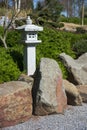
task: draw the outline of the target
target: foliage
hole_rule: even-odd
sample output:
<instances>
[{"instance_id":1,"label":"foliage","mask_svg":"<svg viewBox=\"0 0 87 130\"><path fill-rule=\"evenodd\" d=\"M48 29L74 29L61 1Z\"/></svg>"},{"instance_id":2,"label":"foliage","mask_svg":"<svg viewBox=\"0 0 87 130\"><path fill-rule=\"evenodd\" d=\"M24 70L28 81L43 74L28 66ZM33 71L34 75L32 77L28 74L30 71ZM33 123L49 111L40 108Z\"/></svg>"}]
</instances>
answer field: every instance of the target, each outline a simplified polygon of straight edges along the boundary
<instances>
[{"instance_id":1,"label":"foliage","mask_svg":"<svg viewBox=\"0 0 87 130\"><path fill-rule=\"evenodd\" d=\"M56 22L48 21L47 23L46 21L44 25L49 27L52 28L53 27L54 28L58 28L59 26L60 25Z\"/></svg>"},{"instance_id":2,"label":"foliage","mask_svg":"<svg viewBox=\"0 0 87 130\"><path fill-rule=\"evenodd\" d=\"M4 33L4 29L1 25L0 27L0 34L2 37ZM0 46L3 46L2 40L0 38Z\"/></svg>"},{"instance_id":3,"label":"foliage","mask_svg":"<svg viewBox=\"0 0 87 130\"><path fill-rule=\"evenodd\" d=\"M39 14L38 15L38 17L44 18L46 20L50 20L54 22L57 22L61 12L63 8L59 1L57 0L49 0L51 1L45 0L44 3L42 3L39 1L35 10L35 13Z\"/></svg>"},{"instance_id":4,"label":"foliage","mask_svg":"<svg viewBox=\"0 0 87 130\"><path fill-rule=\"evenodd\" d=\"M6 9L5 8L1 8L0 6L0 16L4 16L6 12Z\"/></svg>"},{"instance_id":5,"label":"foliage","mask_svg":"<svg viewBox=\"0 0 87 130\"><path fill-rule=\"evenodd\" d=\"M17 26L21 26L25 24L27 22L24 20L15 20L16 27Z\"/></svg>"},{"instance_id":6,"label":"foliage","mask_svg":"<svg viewBox=\"0 0 87 130\"><path fill-rule=\"evenodd\" d=\"M87 31L86 32L85 28L81 27L77 27L77 29L76 27L77 33L86 33Z\"/></svg>"},{"instance_id":7,"label":"foliage","mask_svg":"<svg viewBox=\"0 0 87 130\"><path fill-rule=\"evenodd\" d=\"M7 36L6 42L9 48L10 47L17 46L21 41L20 42L21 38L21 33L19 31L15 30L9 30Z\"/></svg>"},{"instance_id":8,"label":"foliage","mask_svg":"<svg viewBox=\"0 0 87 130\"><path fill-rule=\"evenodd\" d=\"M4 48L0 47L0 83L12 80L17 80L18 76L19 78L20 72L20 71L17 65L13 60L9 53L9 49L8 51Z\"/></svg>"},{"instance_id":9,"label":"foliage","mask_svg":"<svg viewBox=\"0 0 87 130\"><path fill-rule=\"evenodd\" d=\"M59 21L62 22L67 22L71 23L80 24L81 21L80 18L74 17L73 18L71 17L68 18L63 16L61 17L60 17Z\"/></svg>"},{"instance_id":10,"label":"foliage","mask_svg":"<svg viewBox=\"0 0 87 130\"><path fill-rule=\"evenodd\" d=\"M39 25L45 26L43 25L47 24L46 20L45 19L40 17L41 18L38 18L36 22L37 22L38 26Z\"/></svg>"},{"instance_id":11,"label":"foliage","mask_svg":"<svg viewBox=\"0 0 87 130\"><path fill-rule=\"evenodd\" d=\"M37 3L36 10L39 11L43 8L43 3L42 5L41 1L37 1Z\"/></svg>"},{"instance_id":12,"label":"foliage","mask_svg":"<svg viewBox=\"0 0 87 130\"><path fill-rule=\"evenodd\" d=\"M62 23L58 23L58 27L57 25L58 28L64 27L64 24Z\"/></svg>"},{"instance_id":13,"label":"foliage","mask_svg":"<svg viewBox=\"0 0 87 130\"><path fill-rule=\"evenodd\" d=\"M71 17L67 18L67 17L62 16L59 18L59 22L66 22L70 23L81 24L81 18L77 17ZM84 23L86 26L87 22L87 18L84 18Z\"/></svg>"},{"instance_id":14,"label":"foliage","mask_svg":"<svg viewBox=\"0 0 87 130\"><path fill-rule=\"evenodd\" d=\"M21 37L21 33L19 31L15 30L9 30L7 34L6 42L9 48L10 47L17 46L20 42ZM0 34L2 37L4 33L4 29L1 25L0 27ZM3 46L3 44L0 38L0 46Z\"/></svg>"},{"instance_id":15,"label":"foliage","mask_svg":"<svg viewBox=\"0 0 87 130\"><path fill-rule=\"evenodd\" d=\"M48 5L48 13L50 14L50 18L54 21L57 21L59 17L62 10L62 5L57 1L59 0L51 0Z\"/></svg>"},{"instance_id":16,"label":"foliage","mask_svg":"<svg viewBox=\"0 0 87 130\"><path fill-rule=\"evenodd\" d=\"M37 53L37 67L39 63L41 58L44 57L46 57L51 58L56 60L60 66L60 69L61 67L63 73L63 77L66 78L68 77L68 74L66 69L62 63L59 57L59 54L63 52L64 52L69 55L73 57L74 58L76 58L78 54L78 51L79 45L81 49L82 47L82 45L83 43L85 47L87 45L82 42L81 42L82 44L78 44L76 49L76 45L74 44L79 43L77 42L82 40L80 39L84 39L87 40L87 34L76 34L68 32L65 32L54 29L50 27L50 28L47 27L48 25L45 27L44 25L44 30L38 34L40 39L42 40L42 43L37 45L36 49ZM3 61L1 62L0 63L0 83L3 82L12 80L16 80L21 72L23 72L23 54L24 46L21 44L20 43L21 37L20 32L15 30L12 30L8 32L7 39L7 43L10 49L6 50L0 45L0 61ZM3 33L3 28L0 28L0 33L4 34ZM81 51L80 50L81 54L85 52Z\"/></svg>"},{"instance_id":17,"label":"foliage","mask_svg":"<svg viewBox=\"0 0 87 130\"><path fill-rule=\"evenodd\" d=\"M83 38L82 40L78 41L73 45L73 49L76 53L77 57L81 55L86 52L87 52L87 39L84 40Z\"/></svg>"},{"instance_id":18,"label":"foliage","mask_svg":"<svg viewBox=\"0 0 87 130\"><path fill-rule=\"evenodd\" d=\"M22 45L17 45L17 46L10 48L9 49L9 53L12 58L14 62L15 63L16 63L18 67L21 72L23 71L23 55L24 51L22 50L24 50L24 46Z\"/></svg>"},{"instance_id":19,"label":"foliage","mask_svg":"<svg viewBox=\"0 0 87 130\"><path fill-rule=\"evenodd\" d=\"M3 35L4 31L3 27L1 25L0 27L0 34Z\"/></svg>"},{"instance_id":20,"label":"foliage","mask_svg":"<svg viewBox=\"0 0 87 130\"><path fill-rule=\"evenodd\" d=\"M87 6L85 6L84 13L85 13L84 16L85 17L87 18Z\"/></svg>"},{"instance_id":21,"label":"foliage","mask_svg":"<svg viewBox=\"0 0 87 130\"><path fill-rule=\"evenodd\" d=\"M0 62L1 60L0 65L0 83L7 81L16 80L17 80L18 77L23 70L23 45L20 45L21 36L20 38L20 32L19 32L15 30L10 30L7 35L7 41L6 41L8 45L9 48L7 50L1 46L3 45L0 40ZM0 34L3 35L3 27L0 27Z\"/></svg>"}]
</instances>

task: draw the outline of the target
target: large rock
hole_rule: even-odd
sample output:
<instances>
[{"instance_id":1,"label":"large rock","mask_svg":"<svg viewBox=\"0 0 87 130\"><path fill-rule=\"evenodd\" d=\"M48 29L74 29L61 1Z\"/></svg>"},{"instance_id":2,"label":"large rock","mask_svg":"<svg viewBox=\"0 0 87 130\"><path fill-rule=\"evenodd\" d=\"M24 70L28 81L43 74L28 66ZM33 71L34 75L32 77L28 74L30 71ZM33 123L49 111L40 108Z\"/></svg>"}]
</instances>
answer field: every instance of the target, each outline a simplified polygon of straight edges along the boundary
<instances>
[{"instance_id":1,"label":"large rock","mask_svg":"<svg viewBox=\"0 0 87 130\"><path fill-rule=\"evenodd\" d=\"M78 85L77 88L79 91L82 98L82 101L86 103L87 103L87 85Z\"/></svg>"},{"instance_id":2,"label":"large rock","mask_svg":"<svg viewBox=\"0 0 87 130\"><path fill-rule=\"evenodd\" d=\"M35 98L35 91L36 93L36 101L34 101L36 105L35 106L35 111L34 111L36 115L45 115L53 113L63 113L64 109L65 109L67 104L67 100L66 96L65 91L62 85L62 76L61 71L57 63L57 62L52 59L46 58L42 58L40 64L40 69L38 70L38 74L36 74L36 78L35 81L36 81L35 85L33 89L34 89L34 100ZM36 85L37 84L39 85Z\"/></svg>"},{"instance_id":3,"label":"large rock","mask_svg":"<svg viewBox=\"0 0 87 130\"><path fill-rule=\"evenodd\" d=\"M80 85L83 84L81 85L87 84L87 53L86 53L81 56L76 60L75 60L71 57L68 55L64 53L62 53L61 52L60 57L63 61L69 72L72 73L72 74L74 78L78 85L79 83Z\"/></svg>"},{"instance_id":4,"label":"large rock","mask_svg":"<svg viewBox=\"0 0 87 130\"><path fill-rule=\"evenodd\" d=\"M75 85L66 80L63 80L63 86L64 86L67 97L67 101L68 105L82 105L82 99L78 90Z\"/></svg>"},{"instance_id":5,"label":"large rock","mask_svg":"<svg viewBox=\"0 0 87 130\"><path fill-rule=\"evenodd\" d=\"M64 25L64 26L58 29L61 30L72 32L76 32L76 28L80 26L81 25L77 25L72 23L61 22L59 23Z\"/></svg>"},{"instance_id":6,"label":"large rock","mask_svg":"<svg viewBox=\"0 0 87 130\"><path fill-rule=\"evenodd\" d=\"M31 90L31 86L29 86L26 82L16 81L11 81L13 82L9 82L2 84L0 84L0 127L4 127L13 125L24 122L25 121L29 119L32 115L32 99Z\"/></svg>"}]
</instances>

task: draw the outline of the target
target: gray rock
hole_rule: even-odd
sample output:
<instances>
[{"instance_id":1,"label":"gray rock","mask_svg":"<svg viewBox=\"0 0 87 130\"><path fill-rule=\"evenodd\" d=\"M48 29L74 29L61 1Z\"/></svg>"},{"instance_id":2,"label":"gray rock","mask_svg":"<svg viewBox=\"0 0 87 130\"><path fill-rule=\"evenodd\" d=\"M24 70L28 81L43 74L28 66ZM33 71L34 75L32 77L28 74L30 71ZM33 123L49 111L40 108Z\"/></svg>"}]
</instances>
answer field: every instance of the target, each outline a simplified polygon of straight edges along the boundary
<instances>
[{"instance_id":1,"label":"gray rock","mask_svg":"<svg viewBox=\"0 0 87 130\"><path fill-rule=\"evenodd\" d=\"M87 85L78 85L77 88L79 91L82 98L82 101L86 103L87 103Z\"/></svg>"},{"instance_id":2,"label":"gray rock","mask_svg":"<svg viewBox=\"0 0 87 130\"><path fill-rule=\"evenodd\" d=\"M44 115L54 113L63 113L64 109L65 108L67 104L67 100L66 96L65 91L62 85L62 74L60 69L56 61L52 59L46 58L42 58L41 61L40 66L39 75L35 76L38 77L39 77L39 82L41 82L37 85L39 85L37 89L36 101L35 112L36 115Z\"/></svg>"},{"instance_id":3,"label":"gray rock","mask_svg":"<svg viewBox=\"0 0 87 130\"><path fill-rule=\"evenodd\" d=\"M67 80L63 80L63 86L64 86L67 97L67 101L68 105L74 105L79 106L77 105L82 105L82 99L78 90L75 85L71 83Z\"/></svg>"},{"instance_id":4,"label":"gray rock","mask_svg":"<svg viewBox=\"0 0 87 130\"><path fill-rule=\"evenodd\" d=\"M67 68L70 73L72 73L73 76L75 80L78 84L82 84L83 85L87 84L87 53L86 53L81 56L76 60L75 60L71 57L68 55L64 53L61 53L60 56L61 59L63 60L64 64Z\"/></svg>"}]
</instances>

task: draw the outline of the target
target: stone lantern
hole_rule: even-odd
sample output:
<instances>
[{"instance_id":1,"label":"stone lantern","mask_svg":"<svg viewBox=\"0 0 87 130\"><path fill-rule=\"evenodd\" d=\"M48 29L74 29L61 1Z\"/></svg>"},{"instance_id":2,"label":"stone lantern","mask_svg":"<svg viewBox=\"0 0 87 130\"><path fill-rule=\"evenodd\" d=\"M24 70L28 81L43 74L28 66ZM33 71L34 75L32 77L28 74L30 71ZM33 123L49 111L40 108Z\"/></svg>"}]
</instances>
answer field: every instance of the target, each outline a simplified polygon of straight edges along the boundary
<instances>
[{"instance_id":1,"label":"stone lantern","mask_svg":"<svg viewBox=\"0 0 87 130\"><path fill-rule=\"evenodd\" d=\"M28 16L26 21L26 25L25 25L15 28L22 31L22 39L25 46L24 53L24 68L27 72L27 75L33 75L36 69L36 45L39 43L41 43L41 40L38 40L38 36L37 32L40 31L44 30L43 29L43 27L35 26L37 25L32 24L32 19L31 21L30 16Z\"/></svg>"}]
</instances>

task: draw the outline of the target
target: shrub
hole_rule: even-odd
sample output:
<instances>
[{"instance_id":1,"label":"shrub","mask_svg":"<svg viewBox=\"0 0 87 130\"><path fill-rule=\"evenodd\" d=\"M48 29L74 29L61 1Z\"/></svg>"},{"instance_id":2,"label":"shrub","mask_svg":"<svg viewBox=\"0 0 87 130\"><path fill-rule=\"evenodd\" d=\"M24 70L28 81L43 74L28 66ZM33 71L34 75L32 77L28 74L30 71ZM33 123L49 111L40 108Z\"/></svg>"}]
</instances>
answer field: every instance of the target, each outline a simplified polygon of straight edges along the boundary
<instances>
[{"instance_id":1,"label":"shrub","mask_svg":"<svg viewBox=\"0 0 87 130\"><path fill-rule=\"evenodd\" d=\"M19 76L21 72L20 71L17 65L13 60L9 53L9 49L7 52L4 48L0 47L0 83L13 80L17 80L17 79Z\"/></svg>"},{"instance_id":2,"label":"shrub","mask_svg":"<svg viewBox=\"0 0 87 130\"><path fill-rule=\"evenodd\" d=\"M50 21L49 20L46 24L49 26L51 26L55 28L56 28L58 27L58 23Z\"/></svg>"},{"instance_id":3,"label":"shrub","mask_svg":"<svg viewBox=\"0 0 87 130\"><path fill-rule=\"evenodd\" d=\"M9 53L13 60L16 64L21 72L22 70L23 72L23 51L24 53L23 49L24 51L24 47L25 46L21 45L22 46L18 45L15 47L9 48Z\"/></svg>"},{"instance_id":4,"label":"shrub","mask_svg":"<svg viewBox=\"0 0 87 130\"><path fill-rule=\"evenodd\" d=\"M15 20L16 27L17 26L21 26L25 24L27 22L24 20Z\"/></svg>"},{"instance_id":5,"label":"shrub","mask_svg":"<svg viewBox=\"0 0 87 130\"><path fill-rule=\"evenodd\" d=\"M38 18L36 22L38 23L36 24L43 25L46 23L46 20L42 18Z\"/></svg>"},{"instance_id":6,"label":"shrub","mask_svg":"<svg viewBox=\"0 0 87 130\"><path fill-rule=\"evenodd\" d=\"M78 33L86 33L86 30L82 27L78 27L76 28L77 32Z\"/></svg>"},{"instance_id":7,"label":"shrub","mask_svg":"<svg viewBox=\"0 0 87 130\"><path fill-rule=\"evenodd\" d=\"M0 33L2 36L4 32L4 28L1 26L0 27Z\"/></svg>"},{"instance_id":8,"label":"shrub","mask_svg":"<svg viewBox=\"0 0 87 130\"><path fill-rule=\"evenodd\" d=\"M58 26L59 28L64 27L64 24L63 23L59 23Z\"/></svg>"},{"instance_id":9,"label":"shrub","mask_svg":"<svg viewBox=\"0 0 87 130\"><path fill-rule=\"evenodd\" d=\"M64 16L60 17L59 22L66 22L70 23L81 24L81 19L76 17L69 17L71 18L63 17Z\"/></svg>"},{"instance_id":10,"label":"shrub","mask_svg":"<svg viewBox=\"0 0 87 130\"><path fill-rule=\"evenodd\" d=\"M20 44L21 40L21 32L16 30L9 30L7 34L6 42L8 47L18 46L16 45ZM0 27L0 35L3 35L4 33L4 29L1 25ZM0 41L0 46L3 46L1 39Z\"/></svg>"},{"instance_id":11,"label":"shrub","mask_svg":"<svg viewBox=\"0 0 87 130\"><path fill-rule=\"evenodd\" d=\"M8 47L18 46L16 45L20 44L21 40L21 35L20 31L14 30L9 30L7 36L6 42Z\"/></svg>"},{"instance_id":12,"label":"shrub","mask_svg":"<svg viewBox=\"0 0 87 130\"><path fill-rule=\"evenodd\" d=\"M0 27L0 35L2 36L4 32L4 29L1 25ZM1 39L0 40L0 46L3 46Z\"/></svg>"},{"instance_id":13,"label":"shrub","mask_svg":"<svg viewBox=\"0 0 87 130\"><path fill-rule=\"evenodd\" d=\"M81 24L82 22L81 18L77 17L71 17L67 18L67 17L62 16L59 18L59 22L66 22L70 23ZM87 18L84 18L84 24L87 25Z\"/></svg>"},{"instance_id":14,"label":"shrub","mask_svg":"<svg viewBox=\"0 0 87 130\"><path fill-rule=\"evenodd\" d=\"M87 40L81 39L83 40L78 41L73 45L73 49L76 53L77 57L81 55L86 52L87 52Z\"/></svg>"}]
</instances>

